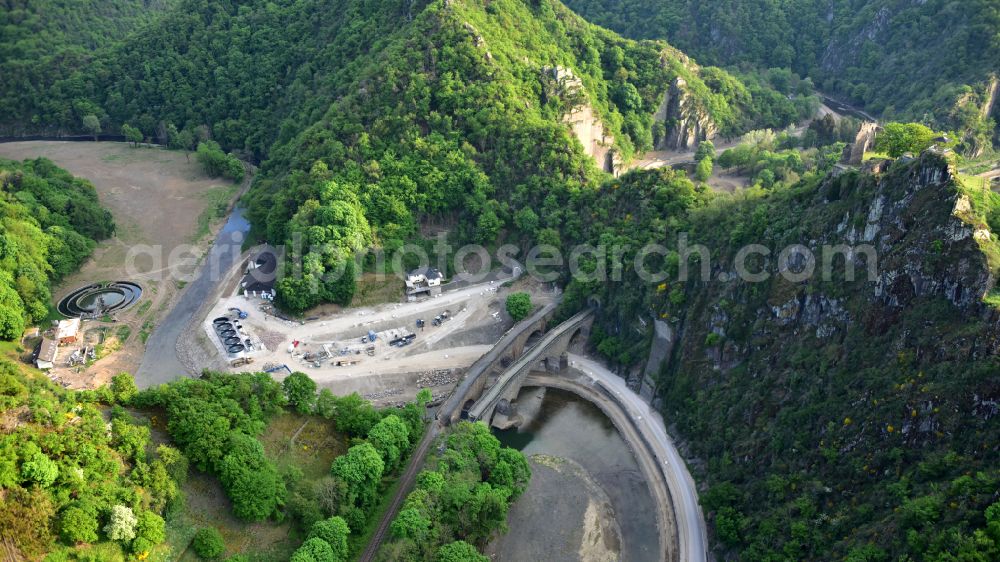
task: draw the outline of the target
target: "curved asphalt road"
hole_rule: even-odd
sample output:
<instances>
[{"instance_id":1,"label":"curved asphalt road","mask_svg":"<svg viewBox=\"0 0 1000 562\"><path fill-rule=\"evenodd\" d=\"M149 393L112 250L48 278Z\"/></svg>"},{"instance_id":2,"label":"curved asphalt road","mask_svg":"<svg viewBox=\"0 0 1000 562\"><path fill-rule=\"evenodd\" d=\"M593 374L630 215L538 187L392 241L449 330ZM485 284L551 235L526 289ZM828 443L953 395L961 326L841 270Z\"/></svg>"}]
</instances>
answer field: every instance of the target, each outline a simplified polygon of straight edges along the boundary
<instances>
[{"instance_id":1,"label":"curved asphalt road","mask_svg":"<svg viewBox=\"0 0 1000 562\"><path fill-rule=\"evenodd\" d=\"M707 560L707 533L705 521L698 499L696 485L683 460L666 431L662 418L642 398L626 386L625 380L613 373L600 363L579 355L569 354L569 360L576 370L589 376L619 397L622 406L634 420L636 426L653 448L657 458L664 463L662 467L674 505L679 543L680 560L686 562L703 562Z\"/></svg>"}]
</instances>

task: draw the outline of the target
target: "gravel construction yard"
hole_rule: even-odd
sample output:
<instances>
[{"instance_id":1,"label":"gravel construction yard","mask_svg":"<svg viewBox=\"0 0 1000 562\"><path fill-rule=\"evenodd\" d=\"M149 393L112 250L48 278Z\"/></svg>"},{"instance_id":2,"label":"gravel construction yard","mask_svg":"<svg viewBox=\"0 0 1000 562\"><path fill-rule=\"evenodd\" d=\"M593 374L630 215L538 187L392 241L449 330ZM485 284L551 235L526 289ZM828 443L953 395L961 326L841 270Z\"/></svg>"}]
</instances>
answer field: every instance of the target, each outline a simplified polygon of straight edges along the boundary
<instances>
[{"instance_id":1,"label":"gravel construction yard","mask_svg":"<svg viewBox=\"0 0 1000 562\"><path fill-rule=\"evenodd\" d=\"M520 281L508 288L495 281L465 287L444 293L439 297L412 303L393 303L344 310L318 320L304 322L285 320L267 313L267 304L259 299L235 295L219 299L203 318L196 338L205 343L206 352L201 358L201 368L216 368L232 359L222 354L212 327L213 318L230 314L231 307L249 312L247 318L240 321L246 333L267 347L245 354L254 359L251 365L232 368L231 371L259 370L277 365L287 365L290 370L307 373L319 385L341 395L357 392L378 405L387 405L413 399L420 388L429 387L436 398L445 395L453 386L465 369L486 353L513 323L502 306L510 291L527 290L534 292L533 302L540 306L553 297ZM417 335L412 344L402 347L390 347L383 337L374 342L374 356L353 353L343 357L357 363L337 367L330 358L321 360L318 367L305 359L304 354L323 352L325 343L330 350L350 349L359 351L368 345L360 343L360 338L370 330L380 332L401 327L412 331ZM430 374L437 370L454 370L457 374L446 382L433 380ZM450 311L452 319L433 327L430 319L446 310ZM417 318L425 320L426 326L421 330L416 327ZM295 341L300 342L292 354L287 349ZM281 378L285 374L275 372L275 378Z\"/></svg>"}]
</instances>

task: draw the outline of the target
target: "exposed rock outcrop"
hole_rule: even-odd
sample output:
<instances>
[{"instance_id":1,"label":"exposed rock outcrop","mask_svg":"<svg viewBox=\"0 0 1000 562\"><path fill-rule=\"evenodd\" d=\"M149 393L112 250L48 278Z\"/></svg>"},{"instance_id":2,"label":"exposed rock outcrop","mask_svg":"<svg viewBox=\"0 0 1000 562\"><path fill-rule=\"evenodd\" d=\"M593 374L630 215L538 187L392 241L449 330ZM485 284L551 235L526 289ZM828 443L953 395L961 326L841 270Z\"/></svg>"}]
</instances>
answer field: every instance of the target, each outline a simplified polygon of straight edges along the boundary
<instances>
[{"instance_id":1,"label":"exposed rock outcrop","mask_svg":"<svg viewBox=\"0 0 1000 562\"><path fill-rule=\"evenodd\" d=\"M832 40L827 46L822 56L821 67L824 71L831 72L841 71L857 62L861 55L863 47L869 42L878 43L884 33L889 27L893 14L888 7L883 7L874 14L871 20L852 37Z\"/></svg>"},{"instance_id":2,"label":"exposed rock outcrop","mask_svg":"<svg viewBox=\"0 0 1000 562\"><path fill-rule=\"evenodd\" d=\"M820 345L842 345L848 333L883 334L929 303L943 303L968 323L985 319L993 328L978 333L974 348L1000 354L1000 312L984 301L997 284L989 256L998 254L995 236L979 216L966 188L958 185L956 173L943 153L932 149L910 162L898 161L882 175L850 173L829 177L816 193L810 213L799 217L812 239L800 241L814 256L815 274L802 281L791 281L780 274L787 269L801 271L807 259L796 253L783 265L774 258L783 248L771 248L773 254L764 267L770 278L761 285L741 280L725 265L713 265L712 280L699 286L682 324L670 326L669 333L681 336L657 344L669 348L680 346L674 357L662 352L651 355L674 363L671 369L689 369L707 363L716 371L725 372L750 362L760 368L762 358L784 353L784 342L812 338ZM838 252L831 255L831 274L824 273L825 251ZM764 302L748 297L753 294L766 296ZM656 365L647 365L646 373L655 372ZM729 282L713 281L725 277Z\"/></svg>"},{"instance_id":3,"label":"exposed rock outcrop","mask_svg":"<svg viewBox=\"0 0 1000 562\"><path fill-rule=\"evenodd\" d=\"M863 160L864 154L874 146L878 124L874 122L863 122L860 128L853 143L845 147L842 158L842 163L849 165L856 166L861 165Z\"/></svg>"},{"instance_id":4,"label":"exposed rock outcrop","mask_svg":"<svg viewBox=\"0 0 1000 562\"><path fill-rule=\"evenodd\" d=\"M696 104L687 89L687 83L682 77L678 76L673 81L665 93L659 107L654 116L655 120L664 124L666 133L657 141L656 150L684 150L694 148L700 141L712 139L718 131L717 126L709 115Z\"/></svg>"},{"instance_id":5,"label":"exposed rock outcrop","mask_svg":"<svg viewBox=\"0 0 1000 562\"><path fill-rule=\"evenodd\" d=\"M996 105L997 96L1000 89L1000 78L993 74L988 81L984 98L984 102L981 108L981 116L984 118L988 118L993 112Z\"/></svg>"},{"instance_id":6,"label":"exposed rock outcrop","mask_svg":"<svg viewBox=\"0 0 1000 562\"><path fill-rule=\"evenodd\" d=\"M621 169L622 162L620 156L614 147L614 137L607 132L600 118L589 101L581 81L571 70L563 67L550 67L544 69L544 73L552 82L555 90L550 93L561 98L566 105L568 111L564 116L564 122L569 125L573 134L579 141L588 155L592 157L600 168L617 176Z\"/></svg>"}]
</instances>

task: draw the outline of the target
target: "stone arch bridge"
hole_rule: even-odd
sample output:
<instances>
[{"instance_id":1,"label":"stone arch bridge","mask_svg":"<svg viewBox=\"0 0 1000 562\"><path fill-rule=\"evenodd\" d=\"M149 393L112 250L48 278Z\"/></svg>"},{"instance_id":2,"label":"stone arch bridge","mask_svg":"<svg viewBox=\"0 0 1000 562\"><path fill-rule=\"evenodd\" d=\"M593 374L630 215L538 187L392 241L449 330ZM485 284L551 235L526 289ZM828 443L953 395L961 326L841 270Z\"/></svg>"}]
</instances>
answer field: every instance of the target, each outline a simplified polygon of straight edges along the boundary
<instances>
[{"instance_id":1,"label":"stone arch bridge","mask_svg":"<svg viewBox=\"0 0 1000 562\"><path fill-rule=\"evenodd\" d=\"M588 308L555 327L548 328L559 303L550 303L509 330L491 350L470 367L463 381L439 411L439 421L447 425L464 418L504 426L512 412L511 405L529 373L534 370L557 372L567 368L567 350L575 343L588 339L593 320L593 311Z\"/></svg>"}]
</instances>

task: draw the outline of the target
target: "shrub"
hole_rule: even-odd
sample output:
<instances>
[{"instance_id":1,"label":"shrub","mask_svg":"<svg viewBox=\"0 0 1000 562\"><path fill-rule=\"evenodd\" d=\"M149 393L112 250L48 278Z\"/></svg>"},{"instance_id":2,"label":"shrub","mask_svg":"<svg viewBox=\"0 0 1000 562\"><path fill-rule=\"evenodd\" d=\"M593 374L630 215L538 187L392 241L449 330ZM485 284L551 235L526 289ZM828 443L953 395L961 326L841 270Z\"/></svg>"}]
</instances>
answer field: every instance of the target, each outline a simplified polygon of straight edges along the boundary
<instances>
[{"instance_id":1,"label":"shrub","mask_svg":"<svg viewBox=\"0 0 1000 562\"><path fill-rule=\"evenodd\" d=\"M459 540L442 546L438 551L436 559L437 562L488 562L488 558L482 555L470 544L464 541Z\"/></svg>"},{"instance_id":2,"label":"shrub","mask_svg":"<svg viewBox=\"0 0 1000 562\"><path fill-rule=\"evenodd\" d=\"M699 161L695 169L695 178L700 182L706 182L711 177L713 170L713 163L712 159L706 157Z\"/></svg>"},{"instance_id":3,"label":"shrub","mask_svg":"<svg viewBox=\"0 0 1000 562\"><path fill-rule=\"evenodd\" d=\"M291 562L338 562L329 544L319 538L314 537L307 540L294 552L291 558Z\"/></svg>"},{"instance_id":4,"label":"shrub","mask_svg":"<svg viewBox=\"0 0 1000 562\"><path fill-rule=\"evenodd\" d=\"M195 552L198 556L204 559L215 559L222 555L225 549L225 544L222 536L216 529L209 527L201 529L195 534L192 545Z\"/></svg>"},{"instance_id":5,"label":"shrub","mask_svg":"<svg viewBox=\"0 0 1000 562\"><path fill-rule=\"evenodd\" d=\"M89 543L97 541L98 537L97 533L98 527L98 523L96 515L92 511L77 507L70 507L64 511L61 517L60 530L64 540L71 543Z\"/></svg>"},{"instance_id":6,"label":"shrub","mask_svg":"<svg viewBox=\"0 0 1000 562\"><path fill-rule=\"evenodd\" d=\"M506 309L514 321L517 322L527 317L531 312L533 307L531 301L530 294L523 292L517 292L509 295L506 300Z\"/></svg>"},{"instance_id":7,"label":"shrub","mask_svg":"<svg viewBox=\"0 0 1000 562\"><path fill-rule=\"evenodd\" d=\"M108 538L115 541L129 542L135 538L137 519L132 509L123 505L117 505L112 508L109 523L105 526L104 531Z\"/></svg>"},{"instance_id":8,"label":"shrub","mask_svg":"<svg viewBox=\"0 0 1000 562\"><path fill-rule=\"evenodd\" d=\"M145 511L139 514L136 529L136 538L132 544L132 552L138 554L147 553L154 547L164 541L166 537L164 520L157 514L149 511Z\"/></svg>"},{"instance_id":9,"label":"shrub","mask_svg":"<svg viewBox=\"0 0 1000 562\"><path fill-rule=\"evenodd\" d=\"M112 377L111 388L115 401L121 404L126 404L139 392L132 376L127 373L121 373Z\"/></svg>"},{"instance_id":10,"label":"shrub","mask_svg":"<svg viewBox=\"0 0 1000 562\"><path fill-rule=\"evenodd\" d=\"M27 461L21 467L22 477L26 480L36 483L43 488L52 485L58 475L58 467L56 463L50 459L42 452L37 452Z\"/></svg>"}]
</instances>

